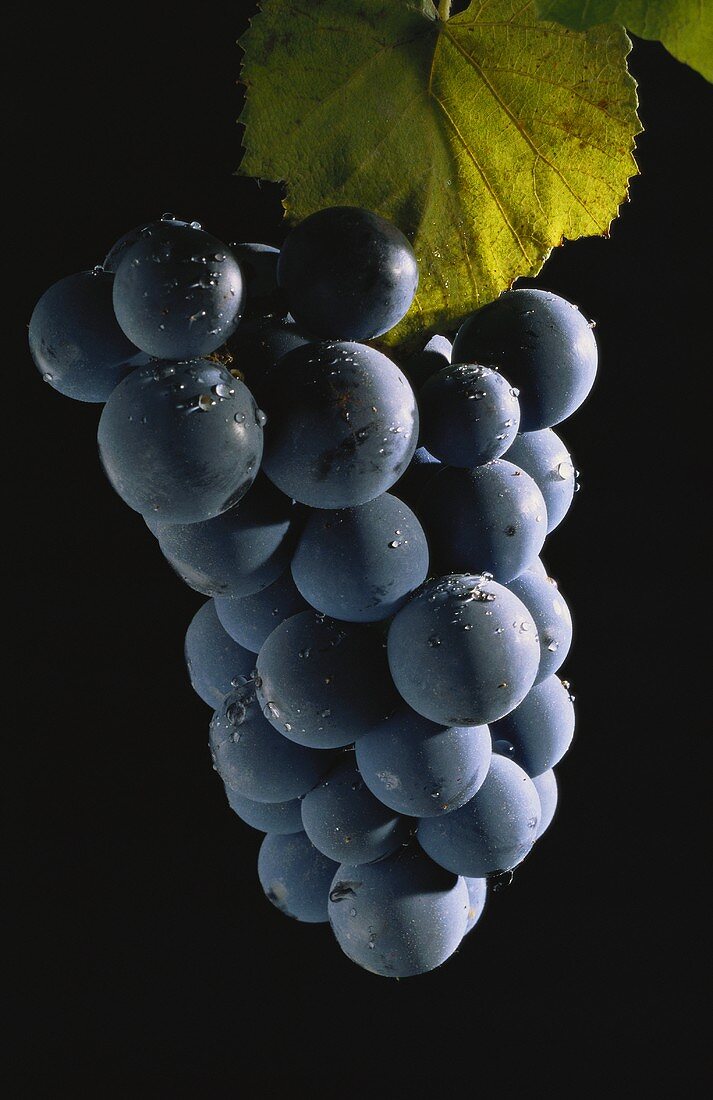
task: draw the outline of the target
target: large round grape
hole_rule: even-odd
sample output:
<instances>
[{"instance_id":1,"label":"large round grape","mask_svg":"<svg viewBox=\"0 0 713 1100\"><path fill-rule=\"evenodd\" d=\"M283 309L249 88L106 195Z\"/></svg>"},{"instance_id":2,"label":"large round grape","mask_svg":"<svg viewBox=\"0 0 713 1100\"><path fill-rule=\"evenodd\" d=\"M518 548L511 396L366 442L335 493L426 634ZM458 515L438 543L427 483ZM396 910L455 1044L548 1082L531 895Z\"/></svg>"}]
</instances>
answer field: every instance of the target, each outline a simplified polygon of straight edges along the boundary
<instances>
[{"instance_id":1,"label":"large round grape","mask_svg":"<svg viewBox=\"0 0 713 1100\"><path fill-rule=\"evenodd\" d=\"M419 404L421 423L421 441L429 452L448 465L469 468L497 459L506 452L516 436L520 419L519 401L509 382L495 370L470 363L457 363L449 366L431 376L420 391Z\"/></svg>"},{"instance_id":2,"label":"large round grape","mask_svg":"<svg viewBox=\"0 0 713 1100\"><path fill-rule=\"evenodd\" d=\"M275 488L267 478L259 475L255 483L239 503L220 515L203 522L187 524L163 524L157 530L157 537L162 551L172 566L189 586L202 593L214 596L249 596L267 587L288 569L301 518L301 510Z\"/></svg>"},{"instance_id":3,"label":"large round grape","mask_svg":"<svg viewBox=\"0 0 713 1100\"><path fill-rule=\"evenodd\" d=\"M450 575L430 582L395 616L388 633L388 658L392 677L401 696L414 710L435 723L446 726L485 725L505 715L522 701L534 682L539 664L539 647L535 625L531 616L520 600L506 588L490 579L479 575Z\"/></svg>"},{"instance_id":4,"label":"large round grape","mask_svg":"<svg viewBox=\"0 0 713 1100\"><path fill-rule=\"evenodd\" d=\"M354 863L367 863L389 854L408 840L412 822L390 810L374 796L364 782L357 768L353 753L348 753L340 758L332 769L313 790L306 794L302 802L302 818L304 830L314 845L327 856L340 862L348 859Z\"/></svg>"},{"instance_id":5,"label":"large round grape","mask_svg":"<svg viewBox=\"0 0 713 1100\"><path fill-rule=\"evenodd\" d=\"M292 561L292 575L299 591L314 608L337 619L355 622L372 622L390 617L425 579L428 571L428 548L424 531L414 513L395 496L385 493L374 500L353 508L313 511L307 520Z\"/></svg>"},{"instance_id":6,"label":"large round grape","mask_svg":"<svg viewBox=\"0 0 713 1100\"><path fill-rule=\"evenodd\" d=\"M133 343L147 353L161 359L187 359L205 356L224 344L239 323L244 295L242 274L238 261L227 246L203 230L181 222L162 220L144 227L136 242L127 247L117 265L113 289L114 308L119 325Z\"/></svg>"},{"instance_id":7,"label":"large round grape","mask_svg":"<svg viewBox=\"0 0 713 1100\"><path fill-rule=\"evenodd\" d=\"M284 736L301 744L319 748L333 748L347 746L388 715L396 706L396 697L390 677L383 642L376 630L367 626L341 623L312 612L303 612L288 618L271 633L257 656L257 690L268 719Z\"/></svg>"},{"instance_id":8,"label":"large round grape","mask_svg":"<svg viewBox=\"0 0 713 1100\"><path fill-rule=\"evenodd\" d=\"M231 243L230 248L232 253L238 261L244 278L245 291L244 318L249 318L269 316L284 318L287 312L284 296L277 286L277 264L280 250L267 244L250 242L248 243Z\"/></svg>"},{"instance_id":9,"label":"large round grape","mask_svg":"<svg viewBox=\"0 0 713 1100\"><path fill-rule=\"evenodd\" d=\"M419 501L419 513L427 533L433 562L440 572L490 572L504 585L524 571L538 555L543 546L547 527L547 513L543 497L532 478L508 461L499 459L469 470L447 466L427 482Z\"/></svg>"},{"instance_id":10,"label":"large round grape","mask_svg":"<svg viewBox=\"0 0 713 1100\"><path fill-rule=\"evenodd\" d=\"M294 583L290 569L286 570L275 582L251 595L240 597L216 597L215 603L218 616L223 626L230 636L241 645L257 654L270 633L285 619L309 608L307 601L302 597Z\"/></svg>"},{"instance_id":11,"label":"large round grape","mask_svg":"<svg viewBox=\"0 0 713 1100\"><path fill-rule=\"evenodd\" d=\"M264 892L269 901L285 915L305 923L319 923L328 921L328 900L331 884L338 865L318 851L311 843L303 831L295 834L285 835L268 833L263 840L258 857L258 876Z\"/></svg>"},{"instance_id":12,"label":"large round grape","mask_svg":"<svg viewBox=\"0 0 713 1100\"><path fill-rule=\"evenodd\" d=\"M424 819L419 823L418 838L423 849L434 861L451 872L470 877L480 877L514 868L529 852L536 838L541 813L539 797L532 781L522 769L510 759L494 754L486 780L471 800L451 814Z\"/></svg>"},{"instance_id":13,"label":"large round grape","mask_svg":"<svg viewBox=\"0 0 713 1100\"><path fill-rule=\"evenodd\" d=\"M540 775L552 768L562 759L571 744L575 726L575 713L573 703L568 690L556 676L552 676L533 687L521 703L507 715L491 727L493 742L502 741L512 746L510 756L531 778Z\"/></svg>"},{"instance_id":14,"label":"large round grape","mask_svg":"<svg viewBox=\"0 0 713 1100\"><path fill-rule=\"evenodd\" d=\"M535 684L540 683L557 671L564 661L569 651L572 639L572 621L570 612L553 579L548 577L545 579L527 570L506 586L520 599L531 614L537 630L540 648L540 663Z\"/></svg>"},{"instance_id":15,"label":"large round grape","mask_svg":"<svg viewBox=\"0 0 713 1100\"><path fill-rule=\"evenodd\" d=\"M487 726L458 726L446 727L433 723L404 704L390 717L360 738L356 746L356 757L359 770L367 786L382 803L399 813L414 817L428 817L450 812L468 801L483 782L489 768L491 755L491 737Z\"/></svg>"},{"instance_id":16,"label":"large round grape","mask_svg":"<svg viewBox=\"0 0 713 1100\"><path fill-rule=\"evenodd\" d=\"M103 410L99 424L98 439L101 462L115 490L130 507L168 523L191 523L209 519L227 510L245 495L256 477L262 457L263 417L248 389L223 367L210 361L200 360L178 364L158 363L133 371L114 391Z\"/></svg>"},{"instance_id":17,"label":"large round grape","mask_svg":"<svg viewBox=\"0 0 713 1100\"><path fill-rule=\"evenodd\" d=\"M403 363L403 369L415 391L419 390L430 377L450 364L452 352L452 344L447 338L440 335L434 335L428 341L420 352L415 353Z\"/></svg>"},{"instance_id":18,"label":"large round grape","mask_svg":"<svg viewBox=\"0 0 713 1100\"><path fill-rule=\"evenodd\" d=\"M244 680L249 678L255 666L255 655L238 644L225 632L218 619L213 601L209 600L199 608L190 623L185 638L184 654L192 687L203 700L215 710L222 702L225 696Z\"/></svg>"},{"instance_id":19,"label":"large round grape","mask_svg":"<svg viewBox=\"0 0 713 1100\"><path fill-rule=\"evenodd\" d=\"M466 929L466 933L470 932L478 922L482 916L485 904L487 893L487 880L484 878L473 878L464 876L469 899L468 915Z\"/></svg>"},{"instance_id":20,"label":"large round grape","mask_svg":"<svg viewBox=\"0 0 713 1100\"><path fill-rule=\"evenodd\" d=\"M32 313L29 328L29 342L31 355L44 380L60 393L77 400L97 403L106 401L119 382L137 367L147 363L149 357L130 342L117 324L112 305L112 275L100 271L84 271L59 280L42 295Z\"/></svg>"},{"instance_id":21,"label":"large round grape","mask_svg":"<svg viewBox=\"0 0 713 1100\"><path fill-rule=\"evenodd\" d=\"M537 833L538 840L549 827L555 815L558 801L558 788L554 771L551 769L532 779L540 799L541 811L540 821Z\"/></svg>"},{"instance_id":22,"label":"large round grape","mask_svg":"<svg viewBox=\"0 0 713 1100\"><path fill-rule=\"evenodd\" d=\"M356 506L373 499L393 486L407 466L417 445L418 417L414 393L402 372L392 361L374 348L354 343L323 343L301 347L282 357L270 373L265 392L265 402L268 419L263 467L267 474L284 493L312 507L333 509Z\"/></svg>"},{"instance_id":23,"label":"large round grape","mask_svg":"<svg viewBox=\"0 0 713 1100\"><path fill-rule=\"evenodd\" d=\"M226 787L226 795L230 807L241 820L251 827L262 832L285 835L295 834L302 831L301 802L299 798L274 803L258 802L248 798Z\"/></svg>"},{"instance_id":24,"label":"large round grape","mask_svg":"<svg viewBox=\"0 0 713 1100\"><path fill-rule=\"evenodd\" d=\"M211 721L209 738L211 751L216 769L227 787L257 802L280 802L300 797L312 789L333 764L333 754L297 745L277 732L264 716L255 695L254 685L250 683L242 686L228 694L216 710Z\"/></svg>"},{"instance_id":25,"label":"large round grape","mask_svg":"<svg viewBox=\"0 0 713 1100\"><path fill-rule=\"evenodd\" d=\"M521 433L516 436L507 453L507 458L531 476L541 491L547 507L548 533L556 528L569 510L575 490L576 473L571 456L563 442L552 429L543 429L539 431Z\"/></svg>"},{"instance_id":26,"label":"large round grape","mask_svg":"<svg viewBox=\"0 0 713 1100\"><path fill-rule=\"evenodd\" d=\"M338 869L329 892L329 920L340 947L351 960L374 974L396 978L411 976L431 971L442 964L457 948L465 932L469 909L468 892L463 879L449 873L429 860L414 843L383 859L364 865L343 863Z\"/></svg>"},{"instance_id":27,"label":"large round grape","mask_svg":"<svg viewBox=\"0 0 713 1100\"><path fill-rule=\"evenodd\" d=\"M278 263L278 280L286 295L290 311L299 325L319 337L346 340L371 339L388 331L405 315L413 300L418 283L418 265L411 245L398 228L378 215L358 207L329 207L316 212L305 219L292 230L282 246Z\"/></svg>"},{"instance_id":28,"label":"large round grape","mask_svg":"<svg viewBox=\"0 0 713 1100\"><path fill-rule=\"evenodd\" d=\"M522 431L530 432L553 426L572 414L585 399L593 385L597 368L597 346L590 324L574 305L551 292L530 288L509 291L471 315L458 330L453 347L453 361L458 362L475 362L498 368L519 392Z\"/></svg>"}]
</instances>

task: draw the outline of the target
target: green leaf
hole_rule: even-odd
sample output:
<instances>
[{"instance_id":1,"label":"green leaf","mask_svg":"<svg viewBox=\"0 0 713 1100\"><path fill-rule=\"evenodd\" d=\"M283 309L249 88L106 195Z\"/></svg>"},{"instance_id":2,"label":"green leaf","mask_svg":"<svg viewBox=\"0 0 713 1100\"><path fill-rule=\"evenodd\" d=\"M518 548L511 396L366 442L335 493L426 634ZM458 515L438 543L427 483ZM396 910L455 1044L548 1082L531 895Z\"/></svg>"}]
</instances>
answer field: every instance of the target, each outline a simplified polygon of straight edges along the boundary
<instances>
[{"instance_id":1,"label":"green leaf","mask_svg":"<svg viewBox=\"0 0 713 1100\"><path fill-rule=\"evenodd\" d=\"M709 80L713 82L713 4L708 0L587 0L537 0L537 9L542 18L553 19L573 29L585 30L597 24L617 23L626 27L642 38L660 40L673 56L691 66Z\"/></svg>"},{"instance_id":2,"label":"green leaf","mask_svg":"<svg viewBox=\"0 0 713 1100\"><path fill-rule=\"evenodd\" d=\"M248 92L241 120L245 127L242 173L287 183L284 205L291 221L329 205L363 205L394 221L413 242L421 269L418 295L408 315L384 340L397 344L425 332L454 328L474 308L494 298L519 276L536 274L553 246L583 235L606 234L636 170L632 152L638 126L635 85L624 64L630 44L622 28L608 27L581 33L536 20L533 3L520 0L479 0L445 23L429 0L266 0L240 43L245 53L241 76Z\"/></svg>"}]
</instances>

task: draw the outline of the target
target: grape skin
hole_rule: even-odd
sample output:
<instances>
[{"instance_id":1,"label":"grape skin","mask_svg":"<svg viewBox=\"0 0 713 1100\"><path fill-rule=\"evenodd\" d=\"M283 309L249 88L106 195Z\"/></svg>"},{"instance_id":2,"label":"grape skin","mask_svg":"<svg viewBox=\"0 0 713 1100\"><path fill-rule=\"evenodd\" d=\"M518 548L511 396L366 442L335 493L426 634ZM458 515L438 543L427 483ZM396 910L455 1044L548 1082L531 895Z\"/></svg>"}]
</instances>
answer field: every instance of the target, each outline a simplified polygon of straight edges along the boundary
<instances>
[{"instance_id":1,"label":"grape skin","mask_svg":"<svg viewBox=\"0 0 713 1100\"><path fill-rule=\"evenodd\" d=\"M425 580L428 569L428 548L424 531L414 513L395 496L385 493L374 500L353 508L313 511L308 518L292 560L292 575L299 591L314 608L337 619L355 622L369 622L382 620L393 615L415 589Z\"/></svg>"},{"instance_id":2,"label":"grape skin","mask_svg":"<svg viewBox=\"0 0 713 1100\"><path fill-rule=\"evenodd\" d=\"M311 843L303 831L295 834L285 835L268 833L263 840L258 857L258 876L264 892L269 901L284 914L301 922L312 923L326 922L329 918L327 909L330 886L338 865L318 851Z\"/></svg>"},{"instance_id":3,"label":"grape skin","mask_svg":"<svg viewBox=\"0 0 713 1100\"><path fill-rule=\"evenodd\" d=\"M403 365L403 369L414 390L418 392L430 377L450 364L452 353L452 343L445 336L435 335L430 338L421 351L411 356Z\"/></svg>"},{"instance_id":4,"label":"grape skin","mask_svg":"<svg viewBox=\"0 0 713 1100\"><path fill-rule=\"evenodd\" d=\"M511 757L531 777L539 776L556 765L566 753L572 741L575 725L575 713L570 693L559 678L553 675L533 687L521 703L505 717L491 726L491 733L494 741L501 740L509 743L512 747Z\"/></svg>"},{"instance_id":5,"label":"grape skin","mask_svg":"<svg viewBox=\"0 0 713 1100\"><path fill-rule=\"evenodd\" d=\"M559 670L569 651L573 632L571 614L553 578L543 578L529 571L525 571L506 586L523 602L530 613L536 626L540 647L540 664L535 684L540 683Z\"/></svg>"},{"instance_id":6,"label":"grape skin","mask_svg":"<svg viewBox=\"0 0 713 1100\"><path fill-rule=\"evenodd\" d=\"M242 679L249 678L255 665L255 655L236 643L224 630L218 619L213 600L208 600L198 610L191 621L186 634L184 647L185 659L193 689L214 710Z\"/></svg>"},{"instance_id":7,"label":"grape skin","mask_svg":"<svg viewBox=\"0 0 713 1100\"><path fill-rule=\"evenodd\" d=\"M566 515L571 505L576 487L576 473L571 456L563 442L552 429L517 434L507 453L508 459L529 474L538 486L546 503L548 520L547 530L548 534L556 528Z\"/></svg>"},{"instance_id":8,"label":"grape skin","mask_svg":"<svg viewBox=\"0 0 713 1100\"><path fill-rule=\"evenodd\" d=\"M112 307L112 275L100 271L85 271L61 279L44 293L34 308L29 324L29 342L32 358L43 379L57 391L72 399L94 403L105 402L119 383L136 368L147 364L150 358L130 342L118 325Z\"/></svg>"},{"instance_id":9,"label":"grape skin","mask_svg":"<svg viewBox=\"0 0 713 1100\"><path fill-rule=\"evenodd\" d=\"M503 455L515 439L520 419L519 403L509 382L494 370L474 364L453 364L431 376L420 391L419 406L421 421L421 441L429 452L448 465L469 468L486 463Z\"/></svg>"},{"instance_id":10,"label":"grape skin","mask_svg":"<svg viewBox=\"0 0 713 1100\"><path fill-rule=\"evenodd\" d=\"M270 245L259 243L232 243L229 248L238 261L245 281L245 300L243 312L243 318L263 317L267 315L283 319L287 313L284 297L277 286L277 264L280 250Z\"/></svg>"},{"instance_id":11,"label":"grape skin","mask_svg":"<svg viewBox=\"0 0 713 1100\"><path fill-rule=\"evenodd\" d=\"M464 880L437 866L415 844L411 844L376 862L361 865L345 863L339 866L329 893L329 919L337 941L344 952L351 960L374 974L395 978L406 977L428 972L441 965L458 947L465 933L469 909L468 891Z\"/></svg>"},{"instance_id":12,"label":"grape skin","mask_svg":"<svg viewBox=\"0 0 713 1100\"><path fill-rule=\"evenodd\" d=\"M227 787L225 791L230 808L241 820L252 828L265 833L287 835L302 832L301 802L299 798L274 803L258 802L248 798Z\"/></svg>"},{"instance_id":13,"label":"grape skin","mask_svg":"<svg viewBox=\"0 0 713 1100\"><path fill-rule=\"evenodd\" d=\"M216 597L215 602L217 614L224 628L231 637L241 645L257 654L270 633L285 619L304 610L309 610L309 605L299 592L288 569L268 586L251 595L239 597Z\"/></svg>"},{"instance_id":14,"label":"grape skin","mask_svg":"<svg viewBox=\"0 0 713 1100\"><path fill-rule=\"evenodd\" d=\"M506 714L521 702L534 683L539 663L539 646L534 622L522 602L503 586L483 576L466 574L447 576L430 582L393 618L388 635L388 659L394 683L406 703L423 716L443 726L485 725Z\"/></svg>"},{"instance_id":15,"label":"grape skin","mask_svg":"<svg viewBox=\"0 0 713 1100\"><path fill-rule=\"evenodd\" d=\"M467 888L469 905L468 912L468 916L465 934L470 933L482 916L486 900L487 892L487 878L474 878L464 876L464 880Z\"/></svg>"},{"instance_id":16,"label":"grape skin","mask_svg":"<svg viewBox=\"0 0 713 1100\"><path fill-rule=\"evenodd\" d=\"M558 800L558 788L554 771L551 769L532 779L540 799L541 809L541 816L537 834L537 840L541 837L551 824L556 812Z\"/></svg>"}]
</instances>

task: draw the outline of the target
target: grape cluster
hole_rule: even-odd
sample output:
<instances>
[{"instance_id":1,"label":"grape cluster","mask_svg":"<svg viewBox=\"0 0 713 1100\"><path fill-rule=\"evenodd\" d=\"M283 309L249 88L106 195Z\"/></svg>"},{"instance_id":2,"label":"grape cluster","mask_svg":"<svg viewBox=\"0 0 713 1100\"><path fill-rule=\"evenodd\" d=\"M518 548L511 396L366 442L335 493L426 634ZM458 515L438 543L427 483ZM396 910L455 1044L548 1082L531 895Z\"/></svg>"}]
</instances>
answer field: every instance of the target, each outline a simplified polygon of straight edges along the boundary
<instances>
[{"instance_id":1,"label":"grape cluster","mask_svg":"<svg viewBox=\"0 0 713 1100\"><path fill-rule=\"evenodd\" d=\"M591 326L574 306L551 293L530 289L512 290L470 316L450 340L437 335L398 366L375 342L405 315L417 290L418 270L413 250L398 229L369 211L339 206L315 213L291 231L280 251L262 244L225 245L199 227L167 215L120 238L99 268L61 280L40 299L29 324L32 355L45 380L71 398L104 403L98 433L100 458L114 488L144 519L170 565L190 587L208 597L189 625L184 648L192 686L214 711L209 736L212 758L235 814L265 834L257 874L271 903L301 922L329 922L344 953L373 973L397 977L422 973L443 964L481 917L488 885L519 865L552 821L558 796L554 768L568 749L574 730L573 698L557 674L572 642L569 608L539 558L546 536L566 514L576 488L572 457L552 429L583 401L595 378L597 352Z\"/></svg>"}]
</instances>

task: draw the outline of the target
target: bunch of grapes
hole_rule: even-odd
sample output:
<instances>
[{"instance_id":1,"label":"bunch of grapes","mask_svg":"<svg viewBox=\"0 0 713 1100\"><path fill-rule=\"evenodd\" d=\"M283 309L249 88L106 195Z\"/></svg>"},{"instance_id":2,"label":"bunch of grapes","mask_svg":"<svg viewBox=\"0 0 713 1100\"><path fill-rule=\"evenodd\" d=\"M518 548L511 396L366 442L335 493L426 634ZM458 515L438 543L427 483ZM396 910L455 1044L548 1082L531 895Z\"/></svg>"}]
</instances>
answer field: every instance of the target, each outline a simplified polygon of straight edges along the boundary
<instances>
[{"instance_id":1,"label":"bunch of grapes","mask_svg":"<svg viewBox=\"0 0 713 1100\"><path fill-rule=\"evenodd\" d=\"M280 251L264 244L224 244L200 228L167 215L120 238L100 267L63 279L41 297L29 324L32 356L46 381L66 396L103 404L98 433L100 458L113 488L145 521L169 563L189 586L208 597L188 626L185 649L191 683L214 712L209 731L212 758L234 813L265 834L257 871L268 900L297 921L328 922L349 958L374 973L397 977L427 972L447 960L481 916L489 882L513 871L551 823L558 796L553 769L570 745L574 728L573 696L557 674L570 646L572 627L567 605L539 559L546 534L561 523L576 489L572 458L552 428L578 408L593 384L598 356L591 326L572 304L542 290L514 290L473 313L450 340L438 335L398 365L377 343L407 312L417 291L418 267L411 245L396 227L365 209L338 207L321 210L292 229Z\"/></svg>"}]
</instances>

